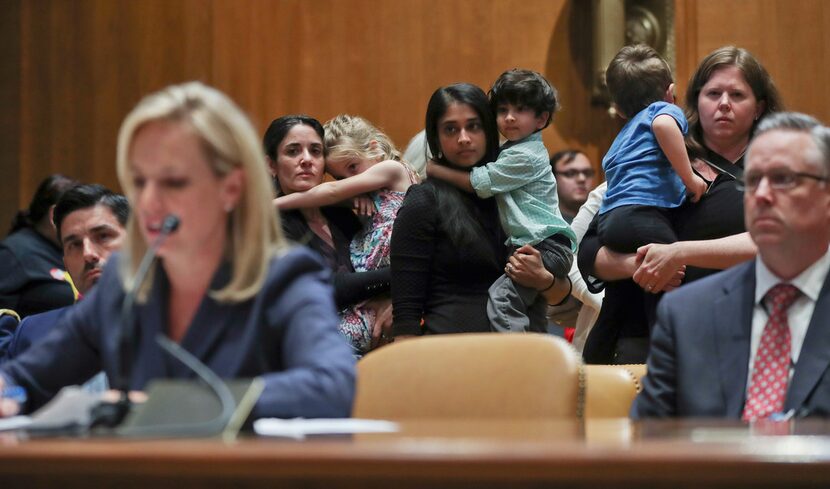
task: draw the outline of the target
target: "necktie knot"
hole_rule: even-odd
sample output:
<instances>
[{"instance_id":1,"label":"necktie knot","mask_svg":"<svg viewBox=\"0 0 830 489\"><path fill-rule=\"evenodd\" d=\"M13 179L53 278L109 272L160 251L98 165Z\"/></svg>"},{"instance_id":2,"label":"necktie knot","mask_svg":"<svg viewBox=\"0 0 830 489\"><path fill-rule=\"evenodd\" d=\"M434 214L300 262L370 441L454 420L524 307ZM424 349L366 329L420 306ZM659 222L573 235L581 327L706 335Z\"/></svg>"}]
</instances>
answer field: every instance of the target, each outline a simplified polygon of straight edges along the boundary
<instances>
[{"instance_id":1,"label":"necktie knot","mask_svg":"<svg viewBox=\"0 0 830 489\"><path fill-rule=\"evenodd\" d=\"M791 284L779 283L770 289L765 296L772 310L771 314L775 311L786 311L798 297L800 293L799 289Z\"/></svg>"}]
</instances>

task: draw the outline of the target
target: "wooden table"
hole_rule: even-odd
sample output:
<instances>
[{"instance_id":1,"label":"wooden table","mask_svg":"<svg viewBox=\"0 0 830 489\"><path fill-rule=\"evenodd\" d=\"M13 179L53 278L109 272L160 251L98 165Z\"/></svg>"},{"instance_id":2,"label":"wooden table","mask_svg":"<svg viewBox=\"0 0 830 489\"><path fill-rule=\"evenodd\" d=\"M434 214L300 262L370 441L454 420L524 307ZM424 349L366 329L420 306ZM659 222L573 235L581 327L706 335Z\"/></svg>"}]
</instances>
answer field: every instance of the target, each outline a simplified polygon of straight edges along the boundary
<instances>
[{"instance_id":1,"label":"wooden table","mask_svg":"<svg viewBox=\"0 0 830 489\"><path fill-rule=\"evenodd\" d=\"M0 434L0 488L81 487L86 489L103 487L159 489L201 487L247 488L469 488L610 487L617 488L788 487L830 487L830 423L817 421L750 427L737 423L658 421L635 423L623 420L525 422L524 421L404 422L399 433L310 438L303 441L246 437L230 444L215 440L25 439L12 434Z\"/></svg>"}]
</instances>

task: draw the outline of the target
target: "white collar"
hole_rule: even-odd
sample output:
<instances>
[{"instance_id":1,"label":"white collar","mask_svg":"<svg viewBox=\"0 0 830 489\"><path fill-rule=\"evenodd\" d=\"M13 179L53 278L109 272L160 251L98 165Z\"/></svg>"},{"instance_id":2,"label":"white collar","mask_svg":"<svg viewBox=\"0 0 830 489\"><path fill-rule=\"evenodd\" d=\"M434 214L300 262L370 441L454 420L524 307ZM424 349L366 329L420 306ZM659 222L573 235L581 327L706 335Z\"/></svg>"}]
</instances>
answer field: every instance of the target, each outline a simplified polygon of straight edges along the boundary
<instances>
[{"instance_id":1,"label":"white collar","mask_svg":"<svg viewBox=\"0 0 830 489\"><path fill-rule=\"evenodd\" d=\"M818 260L793 279L789 281L783 280L778 277L765 265L761 256L759 255L756 261L756 273L755 304L759 304L771 288L780 283L789 283L797 287L801 293L810 298L813 302L817 301L819 294L830 269L830 248L828 251Z\"/></svg>"}]
</instances>

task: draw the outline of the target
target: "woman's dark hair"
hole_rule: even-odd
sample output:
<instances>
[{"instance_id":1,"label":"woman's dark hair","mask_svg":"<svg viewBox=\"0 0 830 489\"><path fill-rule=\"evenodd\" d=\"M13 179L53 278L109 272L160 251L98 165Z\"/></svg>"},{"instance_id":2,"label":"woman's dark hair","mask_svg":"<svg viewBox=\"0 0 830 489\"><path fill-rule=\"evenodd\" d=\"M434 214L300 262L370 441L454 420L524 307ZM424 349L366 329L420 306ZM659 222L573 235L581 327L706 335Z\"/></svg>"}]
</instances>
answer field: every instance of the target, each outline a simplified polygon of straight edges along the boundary
<instances>
[{"instance_id":1,"label":"woman's dark hair","mask_svg":"<svg viewBox=\"0 0 830 489\"><path fill-rule=\"evenodd\" d=\"M770 75L759 61L747 50L733 46L725 46L715 50L704 58L690 79L686 93L686 103L685 114L687 118L689 129L686 138L687 150L691 158L705 156L703 134L698 107L698 98L703 87L718 69L734 66L740 70L758 102L763 102L765 106L761 116L754 122L750 134L750 138L759 123L766 115L784 110L784 105L777 89Z\"/></svg>"},{"instance_id":2,"label":"woman's dark hair","mask_svg":"<svg viewBox=\"0 0 830 489\"><path fill-rule=\"evenodd\" d=\"M439 88L435 91L429 100L426 113L425 126L427 145L432 155L432 160L442 165L457 168L447 160L440 146L438 131L438 124L450 105L455 103L468 105L476 112L480 119L485 133L486 141L486 150L484 156L477 166L494 161L498 154L498 135L495 117L490 109L487 95L477 86L466 83L458 83Z\"/></svg>"},{"instance_id":3,"label":"woman's dark hair","mask_svg":"<svg viewBox=\"0 0 830 489\"><path fill-rule=\"evenodd\" d=\"M40 183L27 209L18 211L12 221L9 234L25 228L31 228L48 216L50 208L55 205L64 193L71 188L80 183L75 180L60 174L54 174L49 176Z\"/></svg>"},{"instance_id":4,"label":"woman's dark hair","mask_svg":"<svg viewBox=\"0 0 830 489\"><path fill-rule=\"evenodd\" d=\"M311 127L319 136L324 146L324 154L328 152L325 147L325 132L322 124L316 119L306 115L296 114L283 116L273 120L267 129L263 137L263 148L266 156L274 163L277 161L277 151L281 142L292 128L297 125L305 125ZM277 193L281 193L278 180L274 176L274 185Z\"/></svg>"},{"instance_id":5,"label":"woman's dark hair","mask_svg":"<svg viewBox=\"0 0 830 489\"><path fill-rule=\"evenodd\" d=\"M495 117L490 109L487 95L477 86L465 83L458 83L439 88L435 91L428 102L425 121L425 129L427 145L432 155L432 160L438 164L457 169L462 169L448 161L440 145L438 123L453 103L467 105L475 111L480 119L485 136L486 148L484 156L475 166L481 166L496 159L498 152L498 135ZM483 200L483 205L475 205L474 198L468 198L457 188L439 179L431 178L424 183L432 187L443 219L443 230L459 250L482 248L481 234L498 233L498 222L493 220L495 205L494 199ZM498 262L493 250L488 247L483 252L491 256L494 262ZM489 216L482 215L482 209L494 210Z\"/></svg>"}]
</instances>

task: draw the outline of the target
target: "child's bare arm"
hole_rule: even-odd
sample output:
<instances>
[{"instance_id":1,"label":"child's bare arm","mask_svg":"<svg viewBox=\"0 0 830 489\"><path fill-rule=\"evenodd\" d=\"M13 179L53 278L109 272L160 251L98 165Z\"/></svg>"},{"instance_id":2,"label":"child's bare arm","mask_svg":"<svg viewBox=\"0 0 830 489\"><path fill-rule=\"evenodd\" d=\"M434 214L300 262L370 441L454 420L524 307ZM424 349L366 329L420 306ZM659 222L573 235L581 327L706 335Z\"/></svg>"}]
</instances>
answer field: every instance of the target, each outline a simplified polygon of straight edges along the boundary
<instances>
[{"instance_id":1,"label":"child's bare arm","mask_svg":"<svg viewBox=\"0 0 830 489\"><path fill-rule=\"evenodd\" d=\"M692 171L691 163L687 154L682 133L674 118L667 114L660 114L652 121L652 129L658 144L665 154L674 170L681 179L688 190L692 195L692 201L697 202L706 191L707 186L706 182Z\"/></svg>"},{"instance_id":2,"label":"child's bare arm","mask_svg":"<svg viewBox=\"0 0 830 489\"><path fill-rule=\"evenodd\" d=\"M293 193L275 198L274 203L278 209L312 208L335 204L339 202L365 193L392 186L402 170L400 163L385 164L388 162L379 162L361 173L342 180L324 182L306 191Z\"/></svg>"},{"instance_id":3,"label":"child's bare arm","mask_svg":"<svg viewBox=\"0 0 830 489\"><path fill-rule=\"evenodd\" d=\"M461 170L457 170L429 161L427 164L427 173L430 178L437 178L445 181L469 193L474 193L474 189L472 186L470 179L470 174Z\"/></svg>"}]
</instances>

